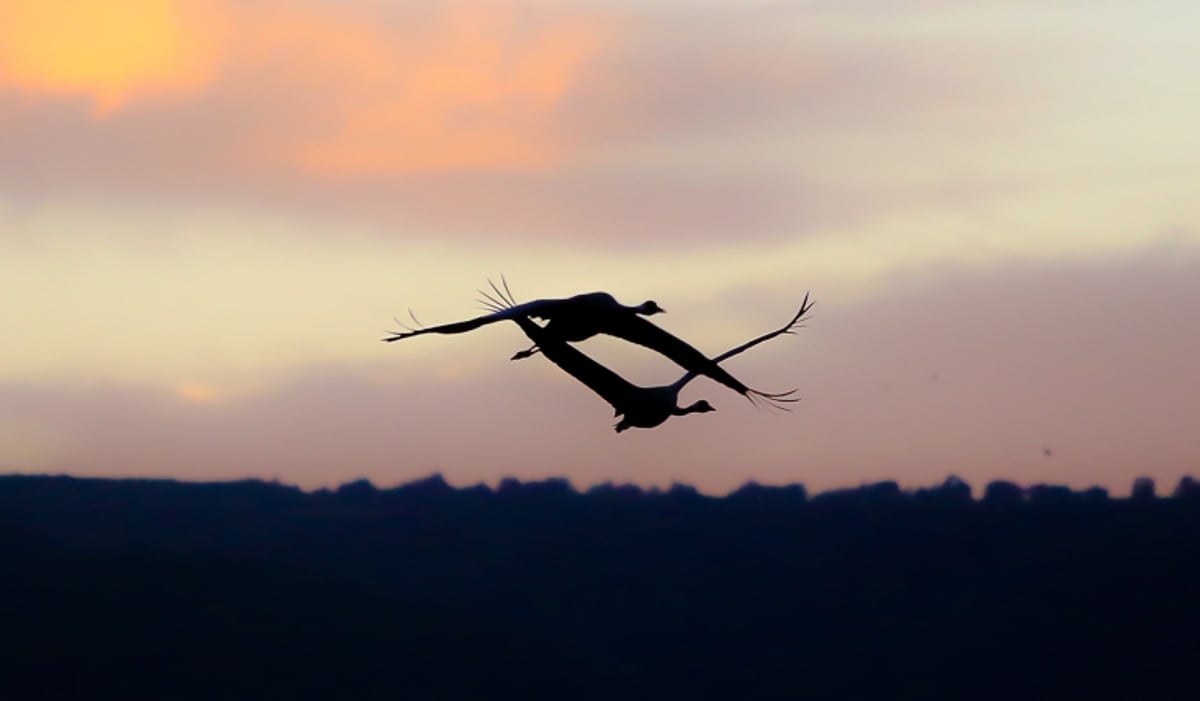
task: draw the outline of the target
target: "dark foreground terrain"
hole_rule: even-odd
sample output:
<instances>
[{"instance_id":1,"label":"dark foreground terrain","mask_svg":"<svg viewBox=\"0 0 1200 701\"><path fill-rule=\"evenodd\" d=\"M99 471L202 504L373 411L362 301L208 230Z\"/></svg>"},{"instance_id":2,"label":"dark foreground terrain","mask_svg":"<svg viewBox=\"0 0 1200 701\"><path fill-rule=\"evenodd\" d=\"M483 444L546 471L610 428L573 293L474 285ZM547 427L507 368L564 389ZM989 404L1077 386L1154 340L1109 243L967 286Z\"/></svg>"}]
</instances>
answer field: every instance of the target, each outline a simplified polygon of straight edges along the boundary
<instances>
[{"instance_id":1,"label":"dark foreground terrain","mask_svg":"<svg viewBox=\"0 0 1200 701\"><path fill-rule=\"evenodd\" d=\"M1104 492L993 483L979 501L954 478L941 487L906 494L890 483L809 497L803 489L748 486L726 498L706 498L685 487L647 494L631 487L600 487L578 494L563 480L454 490L437 477L386 491L362 482L316 493L256 481L212 484L7 476L0 483L0 698L294 699L580 698L977 699L1187 699L1200 692L1200 487L1187 479L1167 498L1143 482L1131 499L1109 499Z\"/></svg>"}]
</instances>

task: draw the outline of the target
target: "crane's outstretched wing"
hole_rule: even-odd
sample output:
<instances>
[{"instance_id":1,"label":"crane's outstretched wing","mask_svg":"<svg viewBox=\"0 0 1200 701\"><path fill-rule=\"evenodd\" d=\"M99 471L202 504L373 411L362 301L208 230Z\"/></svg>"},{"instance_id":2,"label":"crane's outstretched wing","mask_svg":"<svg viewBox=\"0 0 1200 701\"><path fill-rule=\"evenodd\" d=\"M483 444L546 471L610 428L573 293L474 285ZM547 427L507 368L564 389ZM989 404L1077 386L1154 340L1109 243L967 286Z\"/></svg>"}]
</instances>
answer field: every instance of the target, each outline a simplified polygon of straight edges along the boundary
<instances>
[{"instance_id":1,"label":"crane's outstretched wing","mask_svg":"<svg viewBox=\"0 0 1200 701\"><path fill-rule=\"evenodd\" d=\"M602 330L606 333L657 351L691 372L707 376L741 394L745 395L752 390L691 345L640 316L629 314L618 322L607 326Z\"/></svg>"},{"instance_id":2,"label":"crane's outstretched wing","mask_svg":"<svg viewBox=\"0 0 1200 701\"><path fill-rule=\"evenodd\" d=\"M503 308L488 307L495 309L492 313L467 320L428 327L421 326L414 316L413 321L419 325L415 328L405 327L406 331L396 331L383 338L383 342L392 342L419 335L431 333L446 334L455 334L467 332L485 325L526 315L539 316L547 310L555 307L562 300L550 299L543 299ZM397 323L403 325L397 319Z\"/></svg>"},{"instance_id":3,"label":"crane's outstretched wing","mask_svg":"<svg viewBox=\"0 0 1200 701\"><path fill-rule=\"evenodd\" d=\"M714 357L711 362L718 363L743 352L759 344L783 334L793 334L795 329L803 325L798 322L810 310L814 303L809 301L809 294L806 293L799 310L786 324L775 330L762 335ZM779 393L764 393L754 390L750 390L750 394L759 396L775 404L776 408L783 408L776 403L783 402L795 402L796 398L790 397L797 391L793 390ZM680 388L702 373L694 371L689 371L676 382Z\"/></svg>"},{"instance_id":4,"label":"crane's outstretched wing","mask_svg":"<svg viewBox=\"0 0 1200 701\"><path fill-rule=\"evenodd\" d=\"M727 351L713 358L713 362L721 362L754 346L783 334L794 334L794 329L802 326L799 322L804 315L809 311L815 302L810 302L807 292L799 310L784 326Z\"/></svg>"},{"instance_id":5,"label":"crane's outstretched wing","mask_svg":"<svg viewBox=\"0 0 1200 701\"><path fill-rule=\"evenodd\" d=\"M398 331L392 332L381 340L385 342L392 342L415 336L429 333L450 334L462 333L473 330L483 325L500 321L507 317L494 313L468 320L429 327L408 328L404 331Z\"/></svg>"},{"instance_id":6,"label":"crane's outstretched wing","mask_svg":"<svg viewBox=\"0 0 1200 701\"><path fill-rule=\"evenodd\" d=\"M533 343L537 344L544 356L604 399L613 406L617 414L622 414L639 388L565 342L544 331L542 328L525 316L519 316L512 318L522 329Z\"/></svg>"}]
</instances>

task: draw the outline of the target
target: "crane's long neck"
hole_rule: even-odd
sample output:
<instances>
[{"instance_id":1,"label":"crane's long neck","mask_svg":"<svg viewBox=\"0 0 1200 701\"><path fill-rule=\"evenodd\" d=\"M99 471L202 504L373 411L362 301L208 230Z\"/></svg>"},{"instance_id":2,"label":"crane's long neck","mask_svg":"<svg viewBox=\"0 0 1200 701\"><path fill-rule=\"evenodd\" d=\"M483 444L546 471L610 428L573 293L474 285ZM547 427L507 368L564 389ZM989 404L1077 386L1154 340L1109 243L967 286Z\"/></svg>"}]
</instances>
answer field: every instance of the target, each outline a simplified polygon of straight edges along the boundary
<instances>
[{"instance_id":1,"label":"crane's long neck","mask_svg":"<svg viewBox=\"0 0 1200 701\"><path fill-rule=\"evenodd\" d=\"M676 416L681 416L693 413L705 411L702 407L704 402L701 400L694 403L686 407L675 406L673 409L672 414Z\"/></svg>"},{"instance_id":2,"label":"crane's long neck","mask_svg":"<svg viewBox=\"0 0 1200 701\"><path fill-rule=\"evenodd\" d=\"M689 382L698 377L698 373L693 371L689 371L682 376L668 387L677 395Z\"/></svg>"}]
</instances>

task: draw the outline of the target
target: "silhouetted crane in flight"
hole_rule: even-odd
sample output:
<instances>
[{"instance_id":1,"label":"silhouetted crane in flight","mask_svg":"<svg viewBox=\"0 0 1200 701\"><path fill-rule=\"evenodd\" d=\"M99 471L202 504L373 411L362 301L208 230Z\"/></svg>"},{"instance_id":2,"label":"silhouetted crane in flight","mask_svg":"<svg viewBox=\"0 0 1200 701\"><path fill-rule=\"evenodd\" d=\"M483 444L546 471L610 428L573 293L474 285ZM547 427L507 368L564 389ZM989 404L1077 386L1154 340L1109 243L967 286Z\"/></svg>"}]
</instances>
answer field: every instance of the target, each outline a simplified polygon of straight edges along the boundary
<instances>
[{"instance_id":1,"label":"silhouetted crane in flight","mask_svg":"<svg viewBox=\"0 0 1200 701\"><path fill-rule=\"evenodd\" d=\"M477 291L483 298L478 301L493 313L463 321L424 328L409 311L418 328L411 328L396 320L406 331L393 333L381 340L391 342L427 333L454 334L467 332L484 325L501 321L533 317L547 321L537 334L542 338L552 338L560 342L579 342L598 334L606 334L638 344L659 352L692 373L705 375L753 401L756 396L772 401L777 395L751 389L692 346L642 317L665 312L652 299L635 306L624 305L605 292L593 292L560 299L543 299L517 304L506 282L502 277L503 291L489 280L494 295L482 290ZM529 357L542 346L535 339L535 345L514 355L513 360Z\"/></svg>"},{"instance_id":2,"label":"silhouetted crane in flight","mask_svg":"<svg viewBox=\"0 0 1200 701\"><path fill-rule=\"evenodd\" d=\"M663 423L672 416L709 412L716 410L704 399L685 407L678 406L678 392L699 374L691 370L672 384L658 387L641 387L631 383L541 327L527 317L519 316L513 319L533 342L539 346L543 355L599 395L614 407L615 415L622 418L614 427L618 433L632 427L653 428ZM782 334L793 334L803 316L812 306L807 293L799 311L783 326L715 357L712 362L717 363ZM791 396L796 390L767 396L776 407L788 410L779 403L799 401Z\"/></svg>"}]
</instances>

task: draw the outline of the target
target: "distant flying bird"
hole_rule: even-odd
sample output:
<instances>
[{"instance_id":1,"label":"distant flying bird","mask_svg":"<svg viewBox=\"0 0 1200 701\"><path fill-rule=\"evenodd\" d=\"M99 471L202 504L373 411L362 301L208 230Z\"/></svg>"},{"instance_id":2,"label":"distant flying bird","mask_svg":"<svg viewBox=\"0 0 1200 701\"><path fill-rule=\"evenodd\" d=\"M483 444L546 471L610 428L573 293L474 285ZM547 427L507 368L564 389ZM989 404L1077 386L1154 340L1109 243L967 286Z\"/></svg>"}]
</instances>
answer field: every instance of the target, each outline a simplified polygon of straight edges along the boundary
<instances>
[{"instance_id":1,"label":"distant flying bird","mask_svg":"<svg viewBox=\"0 0 1200 701\"><path fill-rule=\"evenodd\" d=\"M1054 455L1054 452L1048 447L1043 447L1042 451L1044 456L1046 457L1050 457Z\"/></svg>"},{"instance_id":2,"label":"distant flying bird","mask_svg":"<svg viewBox=\"0 0 1200 701\"><path fill-rule=\"evenodd\" d=\"M770 399L772 395L749 388L694 347L642 317L665 312L652 299L635 306L624 305L605 292L593 292L560 299L543 299L517 304L506 282L502 279L503 291L489 280L494 295L480 290L483 299L477 300L493 313L468 320L424 328L409 312L418 327L395 333L381 340L391 342L427 333L452 334L463 333L491 323L533 317L549 322L538 332L539 338L552 338L561 342L579 342L598 334L611 335L655 350L691 372L707 376L752 400L756 396ZM529 357L542 347L536 340L535 345L514 355L513 360Z\"/></svg>"},{"instance_id":3,"label":"distant flying bird","mask_svg":"<svg viewBox=\"0 0 1200 701\"><path fill-rule=\"evenodd\" d=\"M715 411L711 404L702 399L686 407L677 406L679 391L700 373L691 370L673 384L656 387L641 387L631 383L539 326L527 317L521 316L513 319L540 349L543 355L599 395L614 407L615 416L622 417L614 427L618 433L632 427L653 428L663 423L672 416ZM806 294L800 309L784 326L741 345L714 358L715 364L779 335L793 333L800 319L812 306ZM780 403L799 401L791 396L796 390L768 395L760 394L778 408L787 409Z\"/></svg>"}]
</instances>

